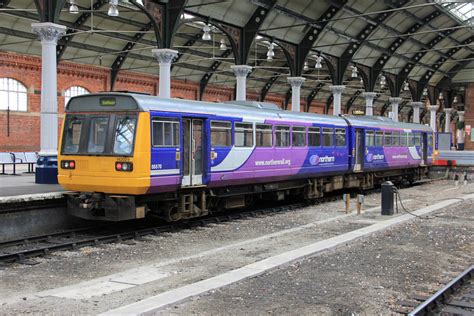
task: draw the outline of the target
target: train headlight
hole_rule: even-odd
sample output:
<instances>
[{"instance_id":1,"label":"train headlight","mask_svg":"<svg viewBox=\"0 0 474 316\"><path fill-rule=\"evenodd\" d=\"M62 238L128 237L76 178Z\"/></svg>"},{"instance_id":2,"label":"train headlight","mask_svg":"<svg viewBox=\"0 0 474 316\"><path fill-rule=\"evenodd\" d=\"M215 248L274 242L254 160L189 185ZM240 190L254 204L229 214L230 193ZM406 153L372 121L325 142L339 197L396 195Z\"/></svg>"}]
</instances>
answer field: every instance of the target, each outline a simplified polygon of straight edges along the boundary
<instances>
[{"instance_id":1,"label":"train headlight","mask_svg":"<svg viewBox=\"0 0 474 316\"><path fill-rule=\"evenodd\" d=\"M133 171L133 164L130 162L116 162L115 167L116 171L120 171L129 172Z\"/></svg>"},{"instance_id":2,"label":"train headlight","mask_svg":"<svg viewBox=\"0 0 474 316\"><path fill-rule=\"evenodd\" d=\"M75 169L75 161L69 160L64 160L62 161L61 162L61 168L64 169Z\"/></svg>"}]
</instances>

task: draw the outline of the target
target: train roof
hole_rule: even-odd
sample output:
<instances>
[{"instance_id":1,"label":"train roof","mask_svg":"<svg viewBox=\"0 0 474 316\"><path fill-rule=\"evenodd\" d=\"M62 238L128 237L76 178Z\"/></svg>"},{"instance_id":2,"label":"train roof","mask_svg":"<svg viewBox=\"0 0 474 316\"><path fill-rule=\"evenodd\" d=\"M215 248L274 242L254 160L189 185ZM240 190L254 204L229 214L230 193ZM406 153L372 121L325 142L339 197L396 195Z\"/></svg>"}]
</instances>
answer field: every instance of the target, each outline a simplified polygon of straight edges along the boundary
<instances>
[{"instance_id":1,"label":"train roof","mask_svg":"<svg viewBox=\"0 0 474 316\"><path fill-rule=\"evenodd\" d=\"M209 114L224 117L242 117L244 121L251 121L264 122L265 120L280 121L299 121L307 123L312 121L316 121L321 124L326 124L340 126L347 126L349 121L350 125L380 128L411 129L432 132L431 128L425 125L399 122L383 117L375 116L337 116L281 110L274 104L265 102L251 101L228 101L223 103L219 103L181 99L171 99L141 94L127 93L108 92L93 94L83 95L71 98L66 107L66 112L109 111L148 111L182 112L200 114Z\"/></svg>"}]
</instances>

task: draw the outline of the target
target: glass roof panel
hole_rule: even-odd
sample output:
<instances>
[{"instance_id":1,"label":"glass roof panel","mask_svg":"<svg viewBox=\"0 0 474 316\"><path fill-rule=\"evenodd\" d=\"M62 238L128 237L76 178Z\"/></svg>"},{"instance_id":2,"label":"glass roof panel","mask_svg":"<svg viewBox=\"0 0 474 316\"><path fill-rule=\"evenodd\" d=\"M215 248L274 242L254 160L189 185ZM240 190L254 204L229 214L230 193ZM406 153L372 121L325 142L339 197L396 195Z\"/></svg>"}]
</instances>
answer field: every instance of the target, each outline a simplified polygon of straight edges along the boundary
<instances>
[{"instance_id":1,"label":"glass roof panel","mask_svg":"<svg viewBox=\"0 0 474 316\"><path fill-rule=\"evenodd\" d=\"M474 9L474 5L472 1L468 0L463 1L459 0L454 1L452 0L437 0L441 7L450 13L456 18L462 22L472 25L474 24L474 14L473 16Z\"/></svg>"}]
</instances>

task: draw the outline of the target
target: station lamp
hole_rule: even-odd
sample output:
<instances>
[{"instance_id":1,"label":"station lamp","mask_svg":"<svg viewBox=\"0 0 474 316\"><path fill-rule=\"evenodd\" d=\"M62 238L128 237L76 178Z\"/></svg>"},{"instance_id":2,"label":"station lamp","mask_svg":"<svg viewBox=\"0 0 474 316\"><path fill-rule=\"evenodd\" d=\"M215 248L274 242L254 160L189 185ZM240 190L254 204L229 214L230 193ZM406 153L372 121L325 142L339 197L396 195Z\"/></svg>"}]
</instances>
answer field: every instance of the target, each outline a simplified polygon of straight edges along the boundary
<instances>
[{"instance_id":1,"label":"station lamp","mask_svg":"<svg viewBox=\"0 0 474 316\"><path fill-rule=\"evenodd\" d=\"M118 4L118 0L110 0L109 3L110 4L107 15L113 17L118 17L119 15Z\"/></svg>"},{"instance_id":2,"label":"station lamp","mask_svg":"<svg viewBox=\"0 0 474 316\"><path fill-rule=\"evenodd\" d=\"M315 67L315 69L321 69L322 67L322 62L323 58L321 56L315 55L316 62Z\"/></svg>"},{"instance_id":3,"label":"station lamp","mask_svg":"<svg viewBox=\"0 0 474 316\"><path fill-rule=\"evenodd\" d=\"M267 59L269 61L273 60L274 55L275 57L274 48L274 43L270 43L269 48L268 46Z\"/></svg>"},{"instance_id":4,"label":"station lamp","mask_svg":"<svg viewBox=\"0 0 474 316\"><path fill-rule=\"evenodd\" d=\"M351 77L353 78L357 78L358 76L358 70L356 66L354 65L352 66L351 67L352 71L351 73Z\"/></svg>"},{"instance_id":5,"label":"station lamp","mask_svg":"<svg viewBox=\"0 0 474 316\"><path fill-rule=\"evenodd\" d=\"M309 69L308 62L306 61L305 60L303 70L306 71L310 70Z\"/></svg>"},{"instance_id":6,"label":"station lamp","mask_svg":"<svg viewBox=\"0 0 474 316\"><path fill-rule=\"evenodd\" d=\"M409 83L406 81L404 81L403 85L403 89L404 91L408 91L409 89Z\"/></svg>"},{"instance_id":7,"label":"station lamp","mask_svg":"<svg viewBox=\"0 0 474 316\"><path fill-rule=\"evenodd\" d=\"M205 24L203 28L203 31L202 40L204 40L208 41L212 39L211 34L210 35L211 28L209 24Z\"/></svg>"},{"instance_id":8,"label":"station lamp","mask_svg":"<svg viewBox=\"0 0 474 316\"><path fill-rule=\"evenodd\" d=\"M76 0L70 0L69 13L72 14L78 14L79 12L78 5L77 7Z\"/></svg>"},{"instance_id":9,"label":"station lamp","mask_svg":"<svg viewBox=\"0 0 474 316\"><path fill-rule=\"evenodd\" d=\"M219 49L222 51L223 51L227 50L227 46L224 39L221 39L220 41L220 45Z\"/></svg>"}]
</instances>

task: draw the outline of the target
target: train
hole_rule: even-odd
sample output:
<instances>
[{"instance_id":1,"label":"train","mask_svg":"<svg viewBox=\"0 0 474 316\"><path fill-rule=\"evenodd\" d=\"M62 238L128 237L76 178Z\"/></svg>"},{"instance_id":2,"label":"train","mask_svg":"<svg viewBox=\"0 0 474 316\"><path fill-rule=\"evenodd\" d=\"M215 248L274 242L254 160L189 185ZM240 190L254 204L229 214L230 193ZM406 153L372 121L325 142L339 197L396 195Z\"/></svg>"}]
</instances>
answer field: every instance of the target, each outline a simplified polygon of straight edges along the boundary
<instances>
[{"instance_id":1,"label":"train","mask_svg":"<svg viewBox=\"0 0 474 316\"><path fill-rule=\"evenodd\" d=\"M255 101L233 101L218 103L166 98L125 92L110 92L84 95L71 98L66 107L58 153L58 183L67 190L68 212L74 216L89 220L120 221L144 218L148 216L158 217L168 221L178 221L206 215L220 211L247 207L260 200L280 201L290 198L317 199L335 190L364 190L373 188L387 180L413 182L426 176L433 159L433 131L429 126L394 121L388 118L375 116L334 116L281 110L274 104Z\"/></svg>"}]
</instances>

